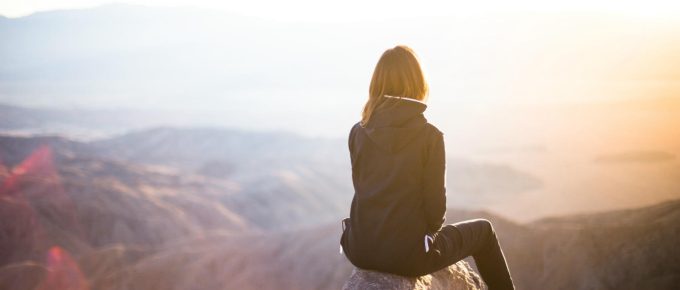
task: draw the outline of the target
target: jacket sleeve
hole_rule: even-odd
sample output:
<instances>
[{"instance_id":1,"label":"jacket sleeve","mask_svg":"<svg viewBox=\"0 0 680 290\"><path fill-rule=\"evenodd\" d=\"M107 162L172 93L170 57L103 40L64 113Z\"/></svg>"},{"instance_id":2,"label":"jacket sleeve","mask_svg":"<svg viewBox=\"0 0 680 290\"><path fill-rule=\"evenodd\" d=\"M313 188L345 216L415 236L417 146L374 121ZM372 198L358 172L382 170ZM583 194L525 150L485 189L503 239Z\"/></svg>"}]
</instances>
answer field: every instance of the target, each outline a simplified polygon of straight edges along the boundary
<instances>
[{"instance_id":1,"label":"jacket sleeve","mask_svg":"<svg viewBox=\"0 0 680 290\"><path fill-rule=\"evenodd\" d=\"M445 184L446 176L445 153L443 135L438 131L432 143L428 147L425 160L423 180L424 207L428 233L433 233L439 230L445 221L446 201L446 188Z\"/></svg>"}]
</instances>

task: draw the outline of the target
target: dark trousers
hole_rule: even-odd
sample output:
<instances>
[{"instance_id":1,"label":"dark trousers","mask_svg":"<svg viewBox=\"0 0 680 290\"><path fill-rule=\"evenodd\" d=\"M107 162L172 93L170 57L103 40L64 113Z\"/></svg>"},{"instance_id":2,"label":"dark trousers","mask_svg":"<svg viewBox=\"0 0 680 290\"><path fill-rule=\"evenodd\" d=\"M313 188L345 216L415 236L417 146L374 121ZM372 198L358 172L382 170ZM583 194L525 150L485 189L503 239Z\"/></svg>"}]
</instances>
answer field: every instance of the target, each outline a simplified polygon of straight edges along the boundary
<instances>
[{"instance_id":1,"label":"dark trousers","mask_svg":"<svg viewBox=\"0 0 680 290\"><path fill-rule=\"evenodd\" d=\"M506 289L514 289L513 282L503 253L500 246L494 230L490 222L484 219L476 219L443 226L442 228L435 236L432 250L437 251L432 255L428 255L428 263L432 268L432 272L453 264L469 256L473 257L484 282L489 286L489 290Z\"/></svg>"}]
</instances>

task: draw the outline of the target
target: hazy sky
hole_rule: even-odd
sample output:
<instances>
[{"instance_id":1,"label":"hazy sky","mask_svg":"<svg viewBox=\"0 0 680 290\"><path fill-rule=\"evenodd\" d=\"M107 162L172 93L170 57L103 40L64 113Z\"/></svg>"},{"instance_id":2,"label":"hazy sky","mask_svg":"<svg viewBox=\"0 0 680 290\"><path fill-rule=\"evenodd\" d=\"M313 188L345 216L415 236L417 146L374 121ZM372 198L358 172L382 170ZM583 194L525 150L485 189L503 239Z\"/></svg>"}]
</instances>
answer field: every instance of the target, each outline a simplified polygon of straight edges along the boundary
<instances>
[{"instance_id":1,"label":"hazy sky","mask_svg":"<svg viewBox=\"0 0 680 290\"><path fill-rule=\"evenodd\" d=\"M677 52L680 47L680 1L604 1L582 0L555 2L531 0L509 1L432 1L374 0L319 1L307 0L282 1L146 0L111 1L103 0L0 0L0 15L19 18L37 11L84 8L116 3L156 6L174 6L216 9L247 17L220 17L217 23L194 21L209 11L201 9L168 9L182 13L176 22L143 22L136 12L127 19L122 15L121 25L110 26L110 15L85 10L77 15L94 15L86 25L70 26L56 17L36 31L29 20L6 21L4 55L0 57L0 102L25 106L68 108L115 108L213 111L221 124L243 119L250 120L246 125L260 128L293 129L303 128L311 135L344 135L347 128L357 117L364 101L373 67L383 49L400 42L412 46L420 55L431 87L430 112L433 120L453 124L471 123L477 118L451 119L452 111L462 106L478 106L485 112L491 104L502 108L505 104L603 100L666 96L680 92L680 59ZM248 22L245 31L254 34L244 38L230 21L235 19ZM280 58L265 58L271 48L277 48ZM235 42L214 35L228 35L245 41ZM129 11L153 10L135 6ZM470 136L478 134L476 126ZM185 26L186 19L195 19ZM289 102L293 98L302 102Z\"/></svg>"},{"instance_id":2,"label":"hazy sky","mask_svg":"<svg viewBox=\"0 0 680 290\"><path fill-rule=\"evenodd\" d=\"M680 1L659 0L635 1L615 0L603 1L583 0L561 1L521 0L515 1L428 1L383 0L367 1L356 0L334 1L302 0L283 1L267 0L232 1L210 0L128 0L124 1L108 0L0 0L0 14L10 17L19 17L38 11L61 9L84 8L110 3L122 3L158 6L191 6L221 9L241 14L286 21L346 21L369 20L404 17L417 17L443 15L455 12L463 13L497 11L553 11L584 10L628 14L634 16L658 18L670 18L680 14Z\"/></svg>"}]
</instances>

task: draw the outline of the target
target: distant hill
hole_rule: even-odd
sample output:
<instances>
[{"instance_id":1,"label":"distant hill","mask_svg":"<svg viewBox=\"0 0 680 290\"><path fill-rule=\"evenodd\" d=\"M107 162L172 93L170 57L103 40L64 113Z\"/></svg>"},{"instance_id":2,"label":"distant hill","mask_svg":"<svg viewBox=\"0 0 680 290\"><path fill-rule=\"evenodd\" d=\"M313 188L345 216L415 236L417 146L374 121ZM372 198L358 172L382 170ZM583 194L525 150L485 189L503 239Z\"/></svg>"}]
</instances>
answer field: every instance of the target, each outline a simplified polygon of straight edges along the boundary
<instances>
[{"instance_id":1,"label":"distant hill","mask_svg":"<svg viewBox=\"0 0 680 290\"><path fill-rule=\"evenodd\" d=\"M190 120L195 123L200 123L200 117L194 116L185 116L171 111L119 109L84 109L42 108L26 107L0 103L0 132L22 135L32 135L36 134L47 135L58 135L81 140L86 140L106 138L132 130L163 125L170 125L180 122L184 119Z\"/></svg>"},{"instance_id":2,"label":"distant hill","mask_svg":"<svg viewBox=\"0 0 680 290\"><path fill-rule=\"evenodd\" d=\"M349 275L352 266L338 253L340 229L338 219L345 211L332 194L304 184L305 180L294 178L301 170L271 181L273 175L263 174L259 187L247 190L238 182L225 178L207 177L167 166L138 164L123 159L143 158L144 154L115 159L107 154L107 143L81 143L57 137L5 137L0 137L0 194L0 233L0 285L15 285L8 289L31 289L46 275L45 254L56 245L71 255L91 285L97 289L147 289L157 287L168 289L221 289L225 287L243 289L338 289ZM646 208L549 218L526 224L519 224L490 213L449 208L446 223L481 217L491 219L495 226L519 289L544 289L546 284L557 289L672 289L680 281L677 248L680 202L673 201ZM284 144L269 135L260 146ZM162 147L163 140L149 135L151 147ZM158 129L158 136L178 134L175 130ZM191 131L188 136L199 136L213 129ZM228 134L220 138L237 138Z\"/></svg>"},{"instance_id":3,"label":"distant hill","mask_svg":"<svg viewBox=\"0 0 680 290\"><path fill-rule=\"evenodd\" d=\"M676 157L675 155L669 152L659 151L651 151L631 151L619 153L609 154L605 154L597 156L594 160L596 162L606 164L621 164L640 163L638 164L651 163L673 161Z\"/></svg>"},{"instance_id":4,"label":"distant hill","mask_svg":"<svg viewBox=\"0 0 680 290\"><path fill-rule=\"evenodd\" d=\"M276 179L282 174L301 179L311 189L322 189L326 196L335 196L342 206L338 208L344 214L347 208L345 203L352 194L348 148L344 139L308 138L289 133L271 132L248 132L240 130L220 128L183 128L162 127L137 131L111 138L93 142L91 144L108 157L120 159L131 162L169 166L209 176L246 182L259 180L253 176L274 175L270 179ZM542 181L531 174L503 164L473 162L462 158L448 158L447 163L447 181L451 205L475 208L503 201L523 192L537 189L543 186ZM252 187L259 188L259 182Z\"/></svg>"},{"instance_id":5,"label":"distant hill","mask_svg":"<svg viewBox=\"0 0 680 290\"><path fill-rule=\"evenodd\" d=\"M310 148L299 148L309 153L296 158L283 155L277 159L275 154L296 140L301 144L306 143L299 137L284 134L280 136L263 134L259 140L254 133L233 132L226 130L222 135L216 134L215 138L227 138L221 142L211 142L210 138L205 139L208 147L200 148L190 147L185 151L180 150L183 143L157 138L165 135L161 133L146 132L147 142L132 143L108 142L85 143L72 141L59 137L22 137L0 136L0 158L10 169L44 146L49 147L56 161L54 168L65 182L70 182L69 173L80 172L97 184L113 180L117 182L130 181L129 190L138 192L147 189L155 192L168 190L179 194L161 195L170 200L182 195L192 200L199 198L208 200L229 210L237 210L241 218L249 221L254 228L281 229L286 227L308 225L336 218L345 212L351 198L351 181L343 181L338 169L342 164L332 159L315 156ZM217 152L224 152L229 159L223 159L235 165L236 174L223 178L214 178L158 162L145 163L142 156L154 158L153 152L165 152L169 155L157 154L173 164L179 160L195 159L194 164L199 165L215 156L208 154L211 147ZM202 130L193 130L185 134L188 146L195 143ZM252 136L255 143L245 149L238 144ZM91 193L96 195L108 190L105 185ZM257 152L257 146L266 147L269 151L260 148L260 152L269 152L269 155ZM191 152L204 152L204 154L183 155ZM129 150L118 148L127 143ZM228 148L230 143L226 139L232 140L233 148ZM86 170L90 167L95 167L100 170ZM208 133L218 131L206 129ZM278 221L275 225L271 220Z\"/></svg>"},{"instance_id":6,"label":"distant hill","mask_svg":"<svg viewBox=\"0 0 680 290\"><path fill-rule=\"evenodd\" d=\"M198 234L206 230L214 229L243 232L260 228L233 210L218 202L217 193L225 195L236 191L234 185L229 183L210 183L196 177L178 175L147 167L91 157L71 155L65 148L79 145L55 138L9 143L3 136L0 140L0 155L5 165L15 161L7 158L13 144L31 152L19 162L11 167L0 164L0 199L1 227L5 233L0 241L0 264L16 262L39 253L56 244L74 253L80 254L96 248L118 244L153 247L171 240ZM43 146L46 141L56 146ZM38 147L31 151L31 145ZM199 185L204 190L196 190Z\"/></svg>"},{"instance_id":7,"label":"distant hill","mask_svg":"<svg viewBox=\"0 0 680 290\"><path fill-rule=\"evenodd\" d=\"M472 218L487 218L494 224L518 289L674 289L680 282L680 250L675 245L680 238L680 200L673 200L647 207L596 213L547 218L524 224L518 224L488 212L476 212L450 208L447 212L447 224Z\"/></svg>"},{"instance_id":8,"label":"distant hill","mask_svg":"<svg viewBox=\"0 0 680 290\"><path fill-rule=\"evenodd\" d=\"M193 289L199 285L201 289L338 289L349 276L352 266L338 251L339 225L335 223L316 227L273 234L262 233L248 234L210 234L196 238L185 239L159 247L140 256L139 251L132 248L105 248L82 255L79 260L91 282L97 289ZM671 228L661 231L655 226L650 228L640 220L625 227L603 227L599 225L578 231L563 227L542 227L545 225L518 225L488 213L449 209L449 221L481 217L491 219L495 225L502 243L518 289L545 289L545 284L558 289L673 289L680 278L677 273L678 262L674 243L677 232ZM664 208L678 212L678 202L631 211L625 213L656 212ZM630 232L625 229L646 227L664 239L635 237L641 232ZM0 271L17 271L16 268L4 267ZM677 219L668 222L676 223Z\"/></svg>"},{"instance_id":9,"label":"distant hill","mask_svg":"<svg viewBox=\"0 0 680 290\"><path fill-rule=\"evenodd\" d=\"M347 153L346 142L340 139L320 138L310 138L286 132L258 131L214 127L184 128L159 127L155 128L138 130L110 138L89 143L103 154L110 157L137 163L158 164L174 167L190 172L204 169L207 164L219 162L230 163L238 169L235 174L246 172L285 168L311 162L328 162L332 166L338 163L348 163L348 157L341 153Z\"/></svg>"}]
</instances>

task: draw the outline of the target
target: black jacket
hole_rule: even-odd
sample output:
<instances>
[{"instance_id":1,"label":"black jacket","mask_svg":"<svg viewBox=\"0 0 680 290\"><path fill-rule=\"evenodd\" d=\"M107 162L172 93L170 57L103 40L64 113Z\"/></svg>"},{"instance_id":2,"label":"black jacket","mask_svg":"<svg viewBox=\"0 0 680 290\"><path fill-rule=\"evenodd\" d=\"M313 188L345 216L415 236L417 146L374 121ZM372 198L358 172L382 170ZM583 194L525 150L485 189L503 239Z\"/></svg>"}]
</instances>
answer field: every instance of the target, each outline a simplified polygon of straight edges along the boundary
<instances>
[{"instance_id":1,"label":"black jacket","mask_svg":"<svg viewBox=\"0 0 680 290\"><path fill-rule=\"evenodd\" d=\"M427 106L423 103L404 99L388 98L373 114L365 129L358 123L352 127L348 142L351 159L353 184L355 191L351 207L350 218L341 238L341 244L348 259L357 267L410 276L417 275L425 262L425 234L435 234L443 224L446 207L445 184L445 152L442 132L427 121L423 114Z\"/></svg>"}]
</instances>

